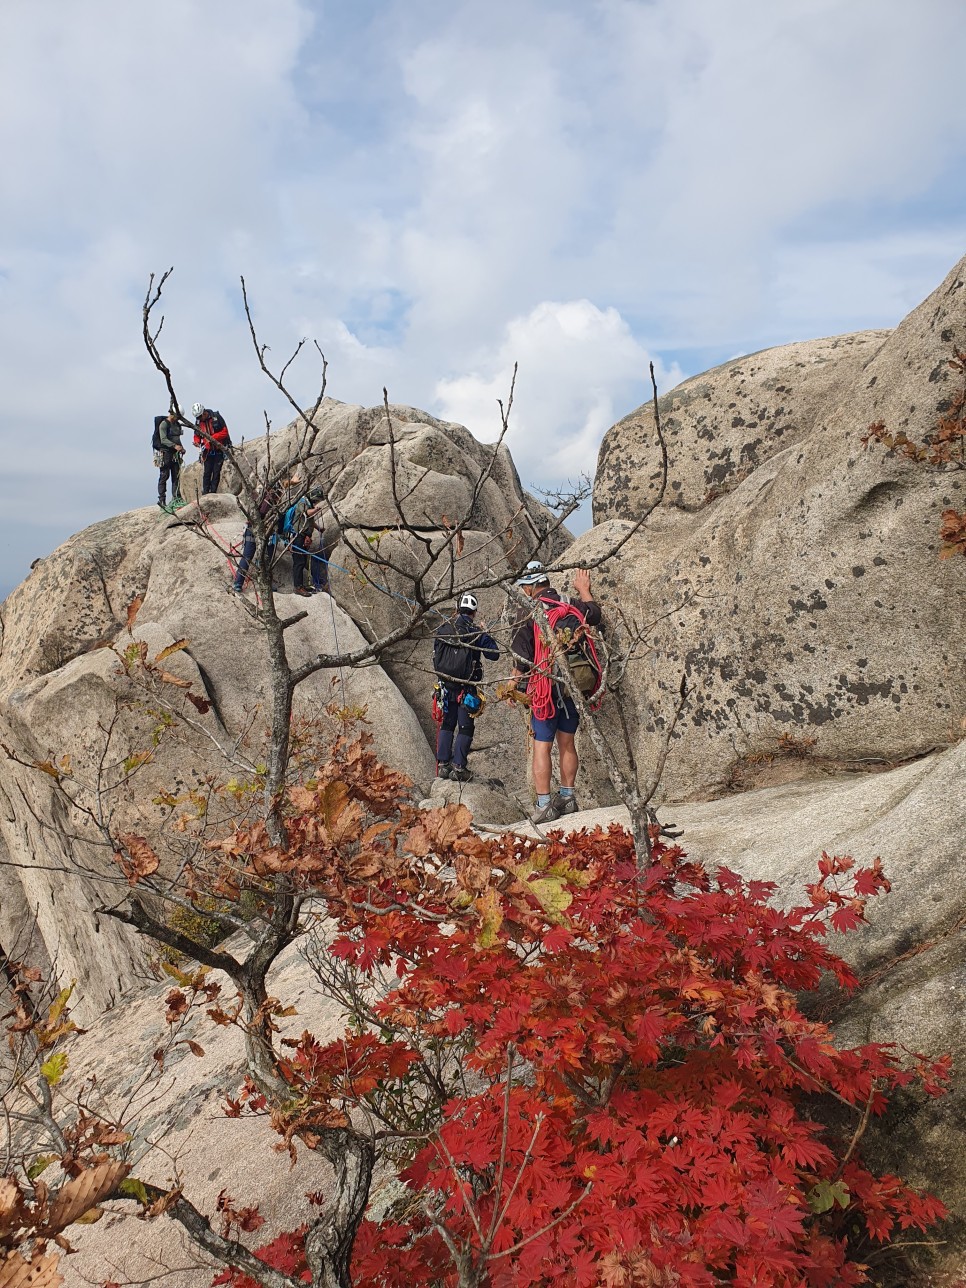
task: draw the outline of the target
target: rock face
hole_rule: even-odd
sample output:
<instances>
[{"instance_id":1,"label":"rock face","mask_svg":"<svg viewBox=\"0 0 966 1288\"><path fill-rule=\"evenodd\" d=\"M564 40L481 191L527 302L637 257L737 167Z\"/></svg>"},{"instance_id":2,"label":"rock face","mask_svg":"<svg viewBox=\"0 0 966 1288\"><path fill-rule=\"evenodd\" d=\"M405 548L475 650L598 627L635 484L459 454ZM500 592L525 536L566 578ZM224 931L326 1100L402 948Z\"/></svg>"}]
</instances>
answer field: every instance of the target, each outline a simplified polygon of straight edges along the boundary
<instances>
[{"instance_id":1,"label":"rock face","mask_svg":"<svg viewBox=\"0 0 966 1288\"><path fill-rule=\"evenodd\" d=\"M305 1194L331 1185L332 1172L321 1156L301 1148L294 1171L287 1153L274 1150L279 1138L264 1119L225 1117L225 1096L236 1094L245 1073L243 1042L237 1028L217 1027L202 1015L193 1015L183 1035L196 1041L205 1054L193 1057L182 1044L167 1052L162 1075L143 1081L153 1064L153 1052L165 1043L164 999L171 982L146 987L134 1000L98 1019L87 1033L70 1044L70 1059L75 1078L96 1070L111 1109L121 1118L135 1110L136 1130L131 1157L136 1176L164 1187L176 1168L189 1198L205 1213L215 1213L218 1193L224 1190L241 1204L258 1204L267 1224L252 1240L254 1246L267 1242L279 1231L296 1228L312 1213ZM135 1204L116 1205L97 1225L75 1229L76 1255L62 1258L60 1268L68 1288L80 1288L109 1279L132 1284L149 1282L163 1268L171 1270L162 1280L173 1288L208 1288L215 1272L207 1256L192 1247L178 1226L164 1217L146 1224L134 1218ZM272 977L273 988L299 1011L284 1030L297 1035L307 1027L324 1042L344 1032L345 1020L338 1006L324 1000L302 951L293 945L281 958ZM230 981L216 973L211 976L232 995Z\"/></svg>"},{"instance_id":2,"label":"rock face","mask_svg":"<svg viewBox=\"0 0 966 1288\"><path fill-rule=\"evenodd\" d=\"M921 440L962 379L946 365L953 343L966 344L964 265L958 266L934 294L889 335L877 332L767 351L695 378L665 397L671 461L666 499L598 578L601 592L643 622L656 621L647 658L631 664L630 697L638 749L645 760L671 717L682 674L690 691L665 768L664 793L673 799L699 798L725 789L736 758L768 756L783 746L831 760L899 761L947 744L958 734L966 708L966 673L961 664L960 628L966 617L966 560L937 560L939 513L966 503L966 472L933 470L861 445L859 436L876 420ZM656 448L646 444L647 412L643 409L611 429L604 441L594 500L599 523L567 556L589 558L639 514L653 484Z\"/></svg>"},{"instance_id":3,"label":"rock face","mask_svg":"<svg viewBox=\"0 0 966 1288\"><path fill-rule=\"evenodd\" d=\"M741 357L683 382L659 399L659 410L670 457L666 503L693 512L735 487L774 454L810 435L828 408L847 396L866 365L889 339L890 331L878 330L790 344ZM660 452L654 429L653 405L648 402L618 423L607 434L600 449L594 488L594 518L597 525L612 519L636 520L656 493L660 477Z\"/></svg>"},{"instance_id":4,"label":"rock face","mask_svg":"<svg viewBox=\"0 0 966 1288\"><path fill-rule=\"evenodd\" d=\"M125 887L104 837L82 819L74 824L62 787L91 804L90 787L100 774L103 807L113 828L156 837L163 813L150 803L161 791L182 792L240 773L239 748L253 764L266 722L269 676L265 638L254 615L227 592L245 521L231 492L198 498L172 517L148 508L109 519L75 536L40 564L4 604L0 681L0 738L15 756L0 763L0 948L25 954L63 979L86 981L77 1017L85 1023L132 983L141 969L142 949L123 927L93 910L122 898ZM402 513L429 543L445 544L446 526L468 510L476 527L441 561L435 586L456 590L518 558L515 542L557 553L570 539L563 529L551 534L553 517L522 491L508 452L480 445L460 426L445 424L408 408L393 408L393 454L385 413L328 402L319 413L319 431L310 453L296 424L271 437L272 458L309 482L328 482L338 517L350 527L331 568L332 595L297 601L307 615L285 633L289 660L297 666L322 653L345 652L413 619L404 575L384 587L372 577L370 538L391 543L403 569L414 553L390 533ZM328 705L366 711L379 756L407 772L423 795L433 782L431 630L397 649L380 665L319 671L299 687L295 712L324 719ZM211 705L174 738L159 725L159 697L121 675L123 650L143 642L151 659L180 639L188 646L165 660L165 668ZM494 703L480 763L504 764L515 753L514 773L525 781L525 741L515 725L511 752L508 720ZM131 778L116 769L128 755L152 747L152 758ZM281 605L292 590L291 561L284 557L275 572ZM31 766L67 756L70 776L62 781ZM496 589L482 596L484 612L499 616L504 597ZM250 461L264 460L268 444L262 439L243 448ZM186 470L185 496L197 495L197 465Z\"/></svg>"}]
</instances>

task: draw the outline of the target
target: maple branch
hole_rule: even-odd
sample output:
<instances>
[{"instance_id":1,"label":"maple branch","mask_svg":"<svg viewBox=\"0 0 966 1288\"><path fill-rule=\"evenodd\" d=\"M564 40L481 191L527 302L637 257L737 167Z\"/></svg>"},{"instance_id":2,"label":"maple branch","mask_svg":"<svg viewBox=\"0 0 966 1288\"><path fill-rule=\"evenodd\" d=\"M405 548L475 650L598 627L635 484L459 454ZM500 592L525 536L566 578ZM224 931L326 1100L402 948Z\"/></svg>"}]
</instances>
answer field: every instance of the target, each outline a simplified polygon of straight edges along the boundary
<instances>
[{"instance_id":1,"label":"maple branch","mask_svg":"<svg viewBox=\"0 0 966 1288\"><path fill-rule=\"evenodd\" d=\"M513 1043L507 1043L507 1060L501 1138L500 1156L494 1183L494 1191L498 1196L502 1191L505 1170L509 1131L510 1096L515 1048ZM496 1204L494 1204L486 1245L482 1250L485 1256L495 1236L499 1223Z\"/></svg>"},{"instance_id":2,"label":"maple branch","mask_svg":"<svg viewBox=\"0 0 966 1288\"><path fill-rule=\"evenodd\" d=\"M859 1111L854 1101L850 1101L832 1088L829 1084L801 1066L786 1053L783 1053L784 1061L801 1075L813 1083L824 1093L828 1094L855 1113Z\"/></svg>"},{"instance_id":3,"label":"maple branch","mask_svg":"<svg viewBox=\"0 0 966 1288\"><path fill-rule=\"evenodd\" d=\"M143 1182L148 1198L158 1205L159 1210L166 1212L180 1224L198 1246L216 1258L220 1264L238 1268L265 1288L303 1288L302 1284L270 1266L237 1241L223 1237L212 1228L209 1220L179 1191L167 1191L148 1182ZM129 1198L129 1195L114 1193L113 1198Z\"/></svg>"},{"instance_id":4,"label":"maple branch","mask_svg":"<svg viewBox=\"0 0 966 1288\"><path fill-rule=\"evenodd\" d=\"M474 1227L482 1245L484 1238L473 1200L470 1196L467 1186L452 1155L441 1136L437 1134L433 1141L434 1148L443 1153L455 1179L463 1195L465 1209Z\"/></svg>"},{"instance_id":5,"label":"maple branch","mask_svg":"<svg viewBox=\"0 0 966 1288\"><path fill-rule=\"evenodd\" d=\"M545 1115L539 1111L536 1116L532 1135L524 1156L496 1223L494 1232L502 1224L526 1168L533 1158L533 1149L540 1131Z\"/></svg>"},{"instance_id":6,"label":"maple branch","mask_svg":"<svg viewBox=\"0 0 966 1288\"><path fill-rule=\"evenodd\" d=\"M551 1221L539 1230L529 1235L508 1248L497 1253L487 1253L487 1259L496 1260L516 1253L535 1240L542 1237L569 1216L587 1196L593 1187L593 1182L589 1180L579 1195L562 1211Z\"/></svg>"},{"instance_id":7,"label":"maple branch","mask_svg":"<svg viewBox=\"0 0 966 1288\"><path fill-rule=\"evenodd\" d=\"M839 1179L843 1175L845 1167L852 1156L867 1128L871 1117L872 1108L876 1092L875 1082L873 1081L870 1087L869 1095L860 1121L853 1134L848 1147L840 1162L839 1167L835 1175L835 1179Z\"/></svg>"}]
</instances>

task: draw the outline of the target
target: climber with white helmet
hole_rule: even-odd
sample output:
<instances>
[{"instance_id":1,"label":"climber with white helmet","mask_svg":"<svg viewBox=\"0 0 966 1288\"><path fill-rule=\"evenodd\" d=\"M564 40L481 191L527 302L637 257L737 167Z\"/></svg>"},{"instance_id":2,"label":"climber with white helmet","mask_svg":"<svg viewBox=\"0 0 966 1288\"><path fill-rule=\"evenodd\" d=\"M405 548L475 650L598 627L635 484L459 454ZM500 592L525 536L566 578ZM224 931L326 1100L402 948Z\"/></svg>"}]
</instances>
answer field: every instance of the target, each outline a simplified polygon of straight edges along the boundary
<instances>
[{"instance_id":1,"label":"climber with white helmet","mask_svg":"<svg viewBox=\"0 0 966 1288\"><path fill-rule=\"evenodd\" d=\"M195 419L195 429L193 439L194 446L201 448L200 459L203 463L202 495L217 492L226 448L231 444L227 426L220 413L207 408L200 401L192 405L192 414Z\"/></svg>"},{"instance_id":2,"label":"climber with white helmet","mask_svg":"<svg viewBox=\"0 0 966 1288\"><path fill-rule=\"evenodd\" d=\"M472 777L467 762L473 739L476 718L483 708L484 700L477 687L483 676L483 657L493 662L499 658L499 647L490 635L475 624L478 600L472 593L464 592L459 598L456 614L441 625L435 635L433 663L437 679L433 697L434 712L440 725L437 740L438 776L464 782Z\"/></svg>"}]
</instances>

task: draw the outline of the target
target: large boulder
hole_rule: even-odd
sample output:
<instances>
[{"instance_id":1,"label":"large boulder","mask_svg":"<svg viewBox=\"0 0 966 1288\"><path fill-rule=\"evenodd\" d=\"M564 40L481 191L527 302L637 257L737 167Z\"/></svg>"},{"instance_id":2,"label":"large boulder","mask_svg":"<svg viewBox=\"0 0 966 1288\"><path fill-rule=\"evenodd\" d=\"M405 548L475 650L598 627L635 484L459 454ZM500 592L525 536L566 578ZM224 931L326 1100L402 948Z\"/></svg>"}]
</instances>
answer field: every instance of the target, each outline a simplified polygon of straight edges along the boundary
<instances>
[{"instance_id":1,"label":"large boulder","mask_svg":"<svg viewBox=\"0 0 966 1288\"><path fill-rule=\"evenodd\" d=\"M467 429L407 406L380 407L363 408L325 399L310 428L300 421L243 447L246 464L264 472L269 443L272 463L327 489L322 523L330 553L329 574L333 595L370 641L404 629L406 636L382 654L382 665L414 711L429 745L434 747L432 643L434 631L454 608L460 589L474 588L480 603L478 617L498 638L503 653L499 662L485 664L484 691L489 697L512 670L508 654L510 612L501 586L491 584L534 556L549 560L565 551L572 538L551 512L524 490L506 446L479 443ZM472 764L478 778L526 788L528 741L518 711L491 699L477 725ZM418 579L423 596L445 594L447 599L423 618L412 588ZM495 821L518 808L490 792L480 800L489 802L487 817ZM236 470L226 469L223 483L237 492L242 486ZM467 522L457 541L452 532L457 519ZM284 560L276 578L288 585ZM427 571L428 552L436 557Z\"/></svg>"},{"instance_id":2,"label":"large boulder","mask_svg":"<svg viewBox=\"0 0 966 1288\"><path fill-rule=\"evenodd\" d=\"M524 490L506 445L480 443L464 426L439 420L416 408L391 404L389 421L384 406L365 408L325 398L310 427L298 420L265 438L253 440L241 448L245 463L263 472L270 455L272 467L282 467L312 483L325 484L331 508L325 515L329 527L337 520L345 527L373 533L406 525L427 532L444 531L460 519L470 528L489 532L509 558L521 554L524 563L532 551L551 556L566 547L570 538L548 509ZM236 470L226 463L221 488L239 493L242 485ZM188 487L197 484L197 466L186 472Z\"/></svg>"},{"instance_id":3,"label":"large boulder","mask_svg":"<svg viewBox=\"0 0 966 1288\"><path fill-rule=\"evenodd\" d=\"M0 761L0 943L65 981L84 979L81 1022L113 1002L142 970L142 949L123 926L95 911L123 898L126 884L113 859L106 832L132 831L158 842L166 820L159 795L203 790L259 762L271 705L268 653L253 594L242 601L227 594L245 524L237 470L227 464L221 494L198 496L199 467L184 471L186 506L173 517L151 507L92 525L41 562L5 602L0 660L0 738L11 754ZM342 526L331 569L332 596L292 599L291 559L283 555L274 570L280 605L305 615L285 632L288 658L297 667L319 655L358 650L385 633L415 624L408 568L426 547L443 552L426 589L450 592L502 574L537 550L550 558L571 540L546 509L524 492L506 448L479 444L467 430L408 408L368 409L325 401L311 430L299 422L239 448L246 466L264 471L270 460L308 485L323 484L331 501L326 522ZM386 654L385 665L321 669L299 686L295 714L339 726L329 708L365 713L380 758L410 775L417 793L426 794L434 778L431 641L439 612ZM493 702L480 726L478 772L525 781L525 739L518 723ZM149 659L186 640L163 664L174 680L168 688L124 672L126 651L143 646ZM481 616L500 617L504 598L496 586L482 593ZM370 559L381 543L392 548L394 567L375 577ZM172 703L192 718L175 736L164 722ZM187 684L207 709L185 708L178 683ZM123 768L132 751L151 751L147 763ZM468 514L471 527L455 542L451 525ZM94 808L86 817L70 807L69 795ZM402 520L420 532L418 538L398 531ZM502 816L495 791L483 798Z\"/></svg>"},{"instance_id":4,"label":"large boulder","mask_svg":"<svg viewBox=\"0 0 966 1288\"><path fill-rule=\"evenodd\" d=\"M736 486L771 456L812 433L827 408L850 394L863 369L891 334L882 329L790 344L740 357L681 383L657 401L668 452L667 504L693 512ZM628 415L606 434L599 453L593 496L594 520L598 525L612 519L637 519L655 497L660 480L660 451L655 431L653 403L648 402Z\"/></svg>"},{"instance_id":5,"label":"large boulder","mask_svg":"<svg viewBox=\"0 0 966 1288\"><path fill-rule=\"evenodd\" d=\"M653 757L671 720L682 674L690 691L671 745L662 790L670 798L698 798L726 789L735 761L788 752L798 760L895 762L923 754L957 736L966 706L966 679L959 640L966 613L966 559L937 559L940 511L966 503L966 472L935 470L860 444L860 437L873 421L921 440L963 381L946 363L954 343L966 345L962 265L889 336L873 333L781 349L726 365L665 398L672 426L670 486L663 502L597 576L601 598L646 626L649 651L631 662L622 702L630 716L633 748L644 762ZM590 560L616 536L629 534L653 483L654 444L644 453L636 443L647 418L644 410L610 430L603 444L594 504L600 522L567 555ZM755 419L755 431L730 427L731 401Z\"/></svg>"},{"instance_id":6,"label":"large boulder","mask_svg":"<svg viewBox=\"0 0 966 1288\"><path fill-rule=\"evenodd\" d=\"M0 760L0 891L5 951L22 944L27 956L65 981L84 979L81 1021L108 1005L140 974L143 954L124 927L94 910L121 898L124 883L98 826L69 806L68 794L89 806L95 782L102 786L96 807L113 832L134 831L157 843L167 815L152 802L163 791L184 792L241 774L243 761L258 762L270 705L268 657L264 634L245 605L226 593L228 577L223 546L237 540L244 524L233 496L206 498L200 527L196 507L188 506L175 518L140 510L100 523L73 538L42 562L6 602L4 648L0 663L0 723L3 745L14 755ZM381 667L316 672L299 688L295 712L325 721L329 705L368 711L378 753L428 788L434 773L434 758L412 710ZM297 666L321 652L360 647L365 641L350 617L325 595L298 602L307 615L286 633L289 658ZM166 699L181 701L178 686L152 687L126 675L121 660L126 650L143 641L150 659L181 639L188 645L165 660L164 668L211 705L204 713L187 708L192 723L173 732L162 723ZM131 773L117 770L128 755L151 749L152 759ZM66 758L70 775L58 781L50 771Z\"/></svg>"}]
</instances>

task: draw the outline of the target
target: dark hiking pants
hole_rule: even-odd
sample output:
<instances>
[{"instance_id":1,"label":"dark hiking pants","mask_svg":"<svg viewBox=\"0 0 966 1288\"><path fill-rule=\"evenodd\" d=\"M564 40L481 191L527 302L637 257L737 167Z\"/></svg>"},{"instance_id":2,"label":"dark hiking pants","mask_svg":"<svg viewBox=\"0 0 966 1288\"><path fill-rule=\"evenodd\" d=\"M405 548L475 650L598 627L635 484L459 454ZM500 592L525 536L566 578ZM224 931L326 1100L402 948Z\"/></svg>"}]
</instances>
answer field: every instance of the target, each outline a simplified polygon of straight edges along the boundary
<instances>
[{"instance_id":1,"label":"dark hiking pants","mask_svg":"<svg viewBox=\"0 0 966 1288\"><path fill-rule=\"evenodd\" d=\"M209 448L204 457L202 493L207 494L217 492L219 485L224 455L222 451Z\"/></svg>"},{"instance_id":2,"label":"dark hiking pants","mask_svg":"<svg viewBox=\"0 0 966 1288\"><path fill-rule=\"evenodd\" d=\"M466 768L468 755L471 748L475 726L473 719L462 701L463 693L461 689L448 684L443 684L443 716L437 740L437 763L442 764L450 762L459 767Z\"/></svg>"},{"instance_id":3,"label":"dark hiking pants","mask_svg":"<svg viewBox=\"0 0 966 1288\"><path fill-rule=\"evenodd\" d=\"M171 481L171 501L180 498L180 474L181 462L179 453L170 448L162 448L163 462L159 472L158 493L158 505L165 505L167 484L169 477Z\"/></svg>"},{"instance_id":4,"label":"dark hiking pants","mask_svg":"<svg viewBox=\"0 0 966 1288\"><path fill-rule=\"evenodd\" d=\"M313 587L317 590L328 590L328 564L325 551L313 552L308 552L300 540L292 546L293 585L296 590L302 587L307 562L310 571Z\"/></svg>"}]
</instances>

